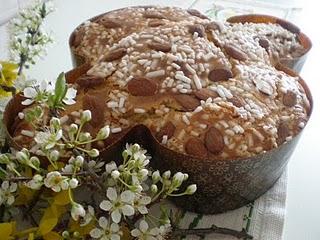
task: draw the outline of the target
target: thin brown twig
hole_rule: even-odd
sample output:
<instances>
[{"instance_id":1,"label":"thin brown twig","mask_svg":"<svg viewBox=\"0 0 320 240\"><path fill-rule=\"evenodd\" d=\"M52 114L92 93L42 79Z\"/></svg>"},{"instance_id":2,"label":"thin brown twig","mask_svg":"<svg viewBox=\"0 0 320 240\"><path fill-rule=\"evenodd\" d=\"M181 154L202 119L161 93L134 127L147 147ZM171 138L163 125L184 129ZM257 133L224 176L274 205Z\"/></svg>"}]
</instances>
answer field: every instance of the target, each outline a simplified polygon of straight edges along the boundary
<instances>
[{"instance_id":1,"label":"thin brown twig","mask_svg":"<svg viewBox=\"0 0 320 240\"><path fill-rule=\"evenodd\" d=\"M32 180L32 177L14 177L6 179L5 178L6 181L15 182L21 182L28 181ZM91 174L87 171L83 171L78 173L75 174L77 176L86 176ZM74 174L72 173L61 173L62 176L73 176Z\"/></svg>"},{"instance_id":2,"label":"thin brown twig","mask_svg":"<svg viewBox=\"0 0 320 240\"><path fill-rule=\"evenodd\" d=\"M235 237L239 239L253 239L253 237L246 232L244 228L240 231L234 230L232 229L219 227L215 225L212 225L211 228L207 228L189 229L181 229L177 228L173 230L172 235L174 237L189 235L205 236L207 234L211 234L211 233L227 235Z\"/></svg>"}]
</instances>

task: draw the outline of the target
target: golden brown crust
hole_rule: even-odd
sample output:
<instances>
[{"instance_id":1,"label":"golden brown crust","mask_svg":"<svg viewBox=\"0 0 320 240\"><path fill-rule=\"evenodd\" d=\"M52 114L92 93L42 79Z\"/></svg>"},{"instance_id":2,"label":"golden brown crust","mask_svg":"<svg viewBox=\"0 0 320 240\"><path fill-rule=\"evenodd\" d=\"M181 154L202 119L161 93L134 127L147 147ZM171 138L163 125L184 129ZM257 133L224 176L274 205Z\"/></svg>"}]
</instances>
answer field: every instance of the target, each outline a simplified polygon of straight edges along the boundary
<instances>
[{"instance_id":1,"label":"golden brown crust","mask_svg":"<svg viewBox=\"0 0 320 240\"><path fill-rule=\"evenodd\" d=\"M63 115L73 116L84 109L92 109L95 120L89 131L96 132L104 123L111 126L111 138L138 124L142 124L148 127L159 142L174 151L214 159L229 159L249 157L276 147L298 134L308 119L308 101L303 87L299 84L298 79L276 69L272 64L272 60L267 51L268 46L265 42L248 38L248 48L239 47L235 42L230 42L224 36L228 24L214 23L196 13L176 8L141 8L137 7L119 10L105 14L90 22L86 22L76 30L72 50L90 62L91 68L75 80L75 85L78 89L77 103L67 108Z\"/></svg>"}]
</instances>

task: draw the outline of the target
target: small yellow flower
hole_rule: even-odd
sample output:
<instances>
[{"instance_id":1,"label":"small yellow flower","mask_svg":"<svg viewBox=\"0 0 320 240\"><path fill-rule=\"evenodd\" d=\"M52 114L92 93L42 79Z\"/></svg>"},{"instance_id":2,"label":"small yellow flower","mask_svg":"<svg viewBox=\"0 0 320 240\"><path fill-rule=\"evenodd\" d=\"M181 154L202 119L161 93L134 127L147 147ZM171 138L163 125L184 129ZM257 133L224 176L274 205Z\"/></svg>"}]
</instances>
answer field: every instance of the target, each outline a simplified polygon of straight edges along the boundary
<instances>
[{"instance_id":1,"label":"small yellow flower","mask_svg":"<svg viewBox=\"0 0 320 240\"><path fill-rule=\"evenodd\" d=\"M17 79L18 73L17 74L18 65L14 63L5 61L0 61L0 97L10 96L12 94L11 93L8 89L8 88L13 87L14 81Z\"/></svg>"}]
</instances>

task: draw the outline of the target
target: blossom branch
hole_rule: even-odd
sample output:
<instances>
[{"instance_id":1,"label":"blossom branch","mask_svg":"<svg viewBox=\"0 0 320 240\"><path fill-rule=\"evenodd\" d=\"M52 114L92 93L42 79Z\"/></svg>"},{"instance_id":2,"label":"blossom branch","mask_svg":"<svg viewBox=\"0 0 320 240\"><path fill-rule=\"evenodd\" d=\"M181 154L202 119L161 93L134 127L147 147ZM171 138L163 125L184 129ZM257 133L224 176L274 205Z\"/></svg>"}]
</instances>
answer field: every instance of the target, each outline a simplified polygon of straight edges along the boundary
<instances>
[{"instance_id":1,"label":"blossom branch","mask_svg":"<svg viewBox=\"0 0 320 240\"><path fill-rule=\"evenodd\" d=\"M176 237L188 235L196 235L202 237L208 234L214 233L216 234L220 234L227 235L235 237L239 239L253 239L253 237L247 233L245 229L243 229L240 231L234 230L232 229L219 227L215 225L213 225L209 228L187 229L181 229L175 228L172 233L173 238L175 239Z\"/></svg>"},{"instance_id":2,"label":"blossom branch","mask_svg":"<svg viewBox=\"0 0 320 240\"><path fill-rule=\"evenodd\" d=\"M5 179L5 181L16 182L22 182L29 181L33 179L32 177L27 177L21 176L23 177L14 177ZM87 176L91 174L87 171L81 171L83 172L79 172L75 174L75 176ZM67 173L61 172L61 176L64 176L69 177L74 175L73 173Z\"/></svg>"}]
</instances>

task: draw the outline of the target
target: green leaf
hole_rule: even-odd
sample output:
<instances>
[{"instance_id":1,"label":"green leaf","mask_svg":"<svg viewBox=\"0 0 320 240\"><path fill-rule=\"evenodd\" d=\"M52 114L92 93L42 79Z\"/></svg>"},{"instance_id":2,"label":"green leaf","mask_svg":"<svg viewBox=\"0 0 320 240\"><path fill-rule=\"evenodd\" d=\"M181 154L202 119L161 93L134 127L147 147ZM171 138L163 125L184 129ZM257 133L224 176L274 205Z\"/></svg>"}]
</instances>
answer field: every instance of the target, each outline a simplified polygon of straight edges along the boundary
<instances>
[{"instance_id":1,"label":"green leaf","mask_svg":"<svg viewBox=\"0 0 320 240\"><path fill-rule=\"evenodd\" d=\"M55 105L61 103L61 102L65 96L67 91L66 81L64 72L60 73L56 81L55 87L54 98L55 98L54 103Z\"/></svg>"}]
</instances>

